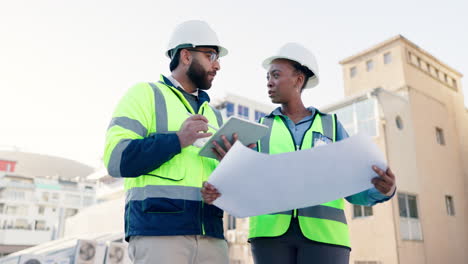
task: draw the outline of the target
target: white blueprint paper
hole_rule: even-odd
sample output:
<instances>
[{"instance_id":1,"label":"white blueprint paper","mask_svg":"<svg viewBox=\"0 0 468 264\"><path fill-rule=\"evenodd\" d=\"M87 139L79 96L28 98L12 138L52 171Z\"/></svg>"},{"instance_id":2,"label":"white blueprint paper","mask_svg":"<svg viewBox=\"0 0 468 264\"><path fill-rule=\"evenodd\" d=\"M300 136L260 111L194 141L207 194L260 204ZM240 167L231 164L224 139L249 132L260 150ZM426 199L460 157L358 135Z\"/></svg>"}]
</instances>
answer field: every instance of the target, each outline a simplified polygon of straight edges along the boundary
<instances>
[{"instance_id":1,"label":"white blueprint paper","mask_svg":"<svg viewBox=\"0 0 468 264\"><path fill-rule=\"evenodd\" d=\"M375 165L383 169L387 168L384 156L369 136L357 135L335 143L300 151L271 155L256 152L244 146L240 142L235 144L212 174L208 181L216 187L222 195L213 203L235 217L245 217L278 212L299 208L316 205L361 192L372 187L371 179L377 176L370 166Z\"/></svg>"}]
</instances>

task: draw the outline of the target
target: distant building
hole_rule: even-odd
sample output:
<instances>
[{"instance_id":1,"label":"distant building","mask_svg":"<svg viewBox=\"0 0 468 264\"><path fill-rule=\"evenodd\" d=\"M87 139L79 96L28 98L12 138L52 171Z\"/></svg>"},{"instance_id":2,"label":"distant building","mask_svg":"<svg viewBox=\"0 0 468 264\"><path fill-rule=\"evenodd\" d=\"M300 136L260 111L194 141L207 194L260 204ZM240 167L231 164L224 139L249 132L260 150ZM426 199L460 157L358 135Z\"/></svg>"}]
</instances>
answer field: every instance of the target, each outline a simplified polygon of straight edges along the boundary
<instances>
[{"instance_id":1,"label":"distant building","mask_svg":"<svg viewBox=\"0 0 468 264\"><path fill-rule=\"evenodd\" d=\"M239 117L253 121L258 121L262 117L270 113L275 107L273 104L262 104L257 101L240 96L232 94L227 94L226 98L219 98L214 100L213 105L220 111L224 118L227 118L231 116L235 116Z\"/></svg>"},{"instance_id":2,"label":"distant building","mask_svg":"<svg viewBox=\"0 0 468 264\"><path fill-rule=\"evenodd\" d=\"M65 219L75 214L82 208L95 203L95 186L93 182L85 181L83 177L91 173L93 168L80 163L62 158L16 151L0 151L0 257L19 250L62 237L64 229Z\"/></svg>"}]
</instances>

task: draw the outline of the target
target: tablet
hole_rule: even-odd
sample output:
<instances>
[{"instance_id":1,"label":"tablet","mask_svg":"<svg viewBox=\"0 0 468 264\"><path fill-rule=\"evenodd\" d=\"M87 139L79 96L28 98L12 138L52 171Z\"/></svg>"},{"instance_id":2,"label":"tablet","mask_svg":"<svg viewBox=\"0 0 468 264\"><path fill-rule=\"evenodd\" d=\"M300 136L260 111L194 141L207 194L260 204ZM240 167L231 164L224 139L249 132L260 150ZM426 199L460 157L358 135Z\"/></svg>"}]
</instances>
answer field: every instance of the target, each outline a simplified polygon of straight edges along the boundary
<instances>
[{"instance_id":1,"label":"tablet","mask_svg":"<svg viewBox=\"0 0 468 264\"><path fill-rule=\"evenodd\" d=\"M257 141L267 134L269 130L268 126L233 116L230 117L216 133L208 139L206 138L207 142L201 148L198 154L205 157L214 158L216 159L216 155L212 151L213 146L212 141L216 140L218 144L224 148L224 145L221 139L221 135L225 135L230 142L232 141L232 137L233 133L238 133L238 139L242 144L246 146L252 143L257 143Z\"/></svg>"}]
</instances>

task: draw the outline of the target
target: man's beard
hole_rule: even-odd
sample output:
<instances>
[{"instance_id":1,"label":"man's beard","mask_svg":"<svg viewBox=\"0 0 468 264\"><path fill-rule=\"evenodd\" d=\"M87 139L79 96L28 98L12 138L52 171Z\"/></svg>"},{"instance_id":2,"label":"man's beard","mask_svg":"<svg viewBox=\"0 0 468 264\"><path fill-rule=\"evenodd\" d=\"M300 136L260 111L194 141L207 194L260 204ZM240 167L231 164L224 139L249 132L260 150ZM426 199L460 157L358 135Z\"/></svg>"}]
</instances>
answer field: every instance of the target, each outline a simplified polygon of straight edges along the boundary
<instances>
[{"instance_id":1,"label":"man's beard","mask_svg":"<svg viewBox=\"0 0 468 264\"><path fill-rule=\"evenodd\" d=\"M196 86L198 88L203 90L207 90L211 88L211 83L208 79L208 72L204 70L202 66L198 61L194 59L191 64L187 72L187 75L190 79Z\"/></svg>"}]
</instances>

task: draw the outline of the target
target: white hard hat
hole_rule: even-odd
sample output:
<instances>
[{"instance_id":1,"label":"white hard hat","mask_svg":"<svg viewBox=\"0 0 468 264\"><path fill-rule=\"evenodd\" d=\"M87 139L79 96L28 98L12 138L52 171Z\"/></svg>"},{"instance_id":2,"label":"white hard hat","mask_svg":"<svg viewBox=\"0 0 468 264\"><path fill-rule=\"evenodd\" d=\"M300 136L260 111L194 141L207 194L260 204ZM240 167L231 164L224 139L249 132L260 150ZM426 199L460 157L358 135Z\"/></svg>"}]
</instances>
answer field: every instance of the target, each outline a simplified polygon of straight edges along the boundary
<instances>
[{"instance_id":1,"label":"white hard hat","mask_svg":"<svg viewBox=\"0 0 468 264\"><path fill-rule=\"evenodd\" d=\"M167 48L166 55L167 57L171 58L170 53L171 50L175 49L173 53L174 55L178 48L179 49L184 48L200 46L217 46L220 57L227 55L228 50L221 46L216 33L213 30L206 22L199 20L190 20L182 23L177 26L172 34Z\"/></svg>"},{"instance_id":2,"label":"white hard hat","mask_svg":"<svg viewBox=\"0 0 468 264\"><path fill-rule=\"evenodd\" d=\"M270 65L273 60L278 59L286 59L291 60L297 62L311 71L314 75L308 79L305 88L312 88L318 85L319 81L318 70L318 66L314 55L307 49L301 45L297 43L287 43L280 48L276 55L270 57L264 60L262 64L264 68L268 70Z\"/></svg>"}]
</instances>

